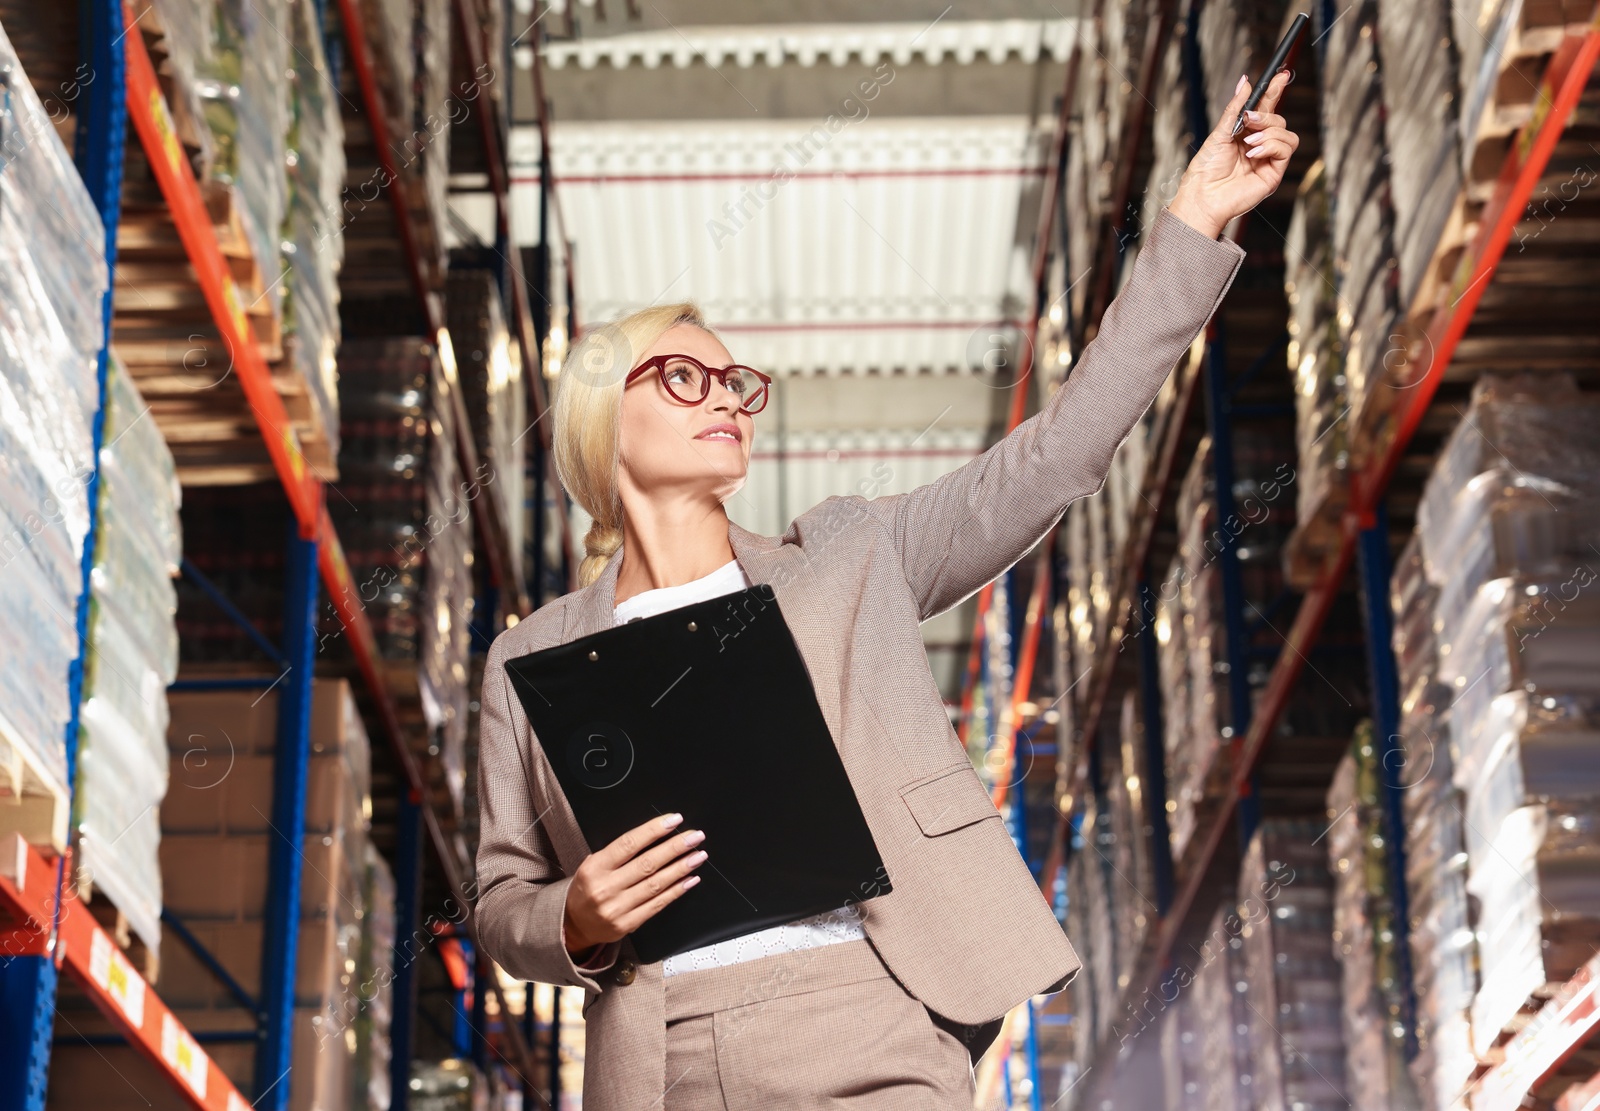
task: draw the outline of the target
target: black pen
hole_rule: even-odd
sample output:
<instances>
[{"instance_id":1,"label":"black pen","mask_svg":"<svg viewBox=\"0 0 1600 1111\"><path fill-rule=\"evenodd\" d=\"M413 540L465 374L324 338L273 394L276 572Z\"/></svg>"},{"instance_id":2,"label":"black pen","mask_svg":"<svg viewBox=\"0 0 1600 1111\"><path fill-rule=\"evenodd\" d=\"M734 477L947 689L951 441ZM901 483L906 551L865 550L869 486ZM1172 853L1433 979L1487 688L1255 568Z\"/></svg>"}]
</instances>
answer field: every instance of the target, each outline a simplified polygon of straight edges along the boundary
<instances>
[{"instance_id":1,"label":"black pen","mask_svg":"<svg viewBox=\"0 0 1600 1111\"><path fill-rule=\"evenodd\" d=\"M1255 85L1232 130L1231 137L1236 137L1243 128L1246 114L1258 106L1272 79L1283 66L1309 21L1309 16L1303 12L1297 14L1289 29L1281 40L1264 72Z\"/></svg>"}]
</instances>

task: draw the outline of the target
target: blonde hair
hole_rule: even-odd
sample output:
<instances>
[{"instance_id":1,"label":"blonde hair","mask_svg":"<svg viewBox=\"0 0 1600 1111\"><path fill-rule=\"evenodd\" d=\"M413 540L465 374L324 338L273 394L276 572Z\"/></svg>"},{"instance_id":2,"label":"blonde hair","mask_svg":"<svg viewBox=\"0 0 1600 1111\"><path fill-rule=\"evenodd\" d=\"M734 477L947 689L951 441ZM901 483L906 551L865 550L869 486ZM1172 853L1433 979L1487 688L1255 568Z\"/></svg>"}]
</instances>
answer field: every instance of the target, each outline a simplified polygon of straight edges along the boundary
<instances>
[{"instance_id":1,"label":"blonde hair","mask_svg":"<svg viewBox=\"0 0 1600 1111\"><path fill-rule=\"evenodd\" d=\"M625 379L639 357L676 324L689 324L712 333L697 305L685 302L647 308L585 333L568 354L558 378L553 410L552 447L557 476L565 490L594 520L584 539L586 555L579 568L578 581L580 588L598 579L621 545L623 512L617 480L620 451L620 412Z\"/></svg>"}]
</instances>

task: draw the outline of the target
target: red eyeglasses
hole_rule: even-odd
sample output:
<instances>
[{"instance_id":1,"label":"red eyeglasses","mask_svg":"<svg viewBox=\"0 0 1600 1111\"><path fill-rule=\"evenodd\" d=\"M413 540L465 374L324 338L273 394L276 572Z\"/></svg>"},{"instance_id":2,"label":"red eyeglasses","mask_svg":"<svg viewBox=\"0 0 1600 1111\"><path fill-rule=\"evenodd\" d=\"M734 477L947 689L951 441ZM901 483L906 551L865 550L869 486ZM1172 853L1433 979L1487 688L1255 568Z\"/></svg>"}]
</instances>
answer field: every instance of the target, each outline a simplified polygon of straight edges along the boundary
<instances>
[{"instance_id":1,"label":"red eyeglasses","mask_svg":"<svg viewBox=\"0 0 1600 1111\"><path fill-rule=\"evenodd\" d=\"M630 372L624 383L625 387L642 374L656 370L664 387L673 399L685 405L702 404L709 395L711 381L713 376L741 400L740 410L750 416L760 412L767 403L772 378L750 367L736 364L723 368L708 367L693 357L681 354L668 354L652 357Z\"/></svg>"}]
</instances>

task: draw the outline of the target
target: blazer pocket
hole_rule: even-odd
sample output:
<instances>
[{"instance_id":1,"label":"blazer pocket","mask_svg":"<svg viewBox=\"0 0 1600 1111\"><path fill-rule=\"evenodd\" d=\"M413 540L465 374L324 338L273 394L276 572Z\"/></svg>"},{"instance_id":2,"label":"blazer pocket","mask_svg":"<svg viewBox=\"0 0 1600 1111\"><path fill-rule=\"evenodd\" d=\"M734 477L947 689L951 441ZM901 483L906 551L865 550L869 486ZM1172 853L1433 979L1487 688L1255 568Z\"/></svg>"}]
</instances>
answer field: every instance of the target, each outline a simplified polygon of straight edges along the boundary
<instances>
[{"instance_id":1,"label":"blazer pocket","mask_svg":"<svg viewBox=\"0 0 1600 1111\"><path fill-rule=\"evenodd\" d=\"M986 818L999 818L1000 814L969 762L962 762L902 789L900 794L925 836L937 836L966 826Z\"/></svg>"}]
</instances>

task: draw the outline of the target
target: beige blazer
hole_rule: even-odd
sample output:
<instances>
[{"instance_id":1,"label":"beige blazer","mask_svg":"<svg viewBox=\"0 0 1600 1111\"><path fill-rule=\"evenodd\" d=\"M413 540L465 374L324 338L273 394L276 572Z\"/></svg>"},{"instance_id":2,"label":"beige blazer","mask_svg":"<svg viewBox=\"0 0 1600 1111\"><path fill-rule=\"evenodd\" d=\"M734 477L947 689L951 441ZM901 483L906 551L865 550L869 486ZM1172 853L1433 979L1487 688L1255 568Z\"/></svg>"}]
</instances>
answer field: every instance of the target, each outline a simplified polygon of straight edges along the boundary
<instances>
[{"instance_id":1,"label":"beige blazer","mask_svg":"<svg viewBox=\"0 0 1600 1111\"><path fill-rule=\"evenodd\" d=\"M771 585L813 680L817 697L894 887L860 904L866 934L904 988L930 1008L960 1024L992 1021L1032 995L1058 991L1081 964L1023 861L958 739L928 665L919 625L962 601L1017 562L1057 524L1070 502L1101 489L1118 448L1218 305L1244 256L1236 244L1210 239L1163 210L1123 289L1072 373L1040 412L964 466L906 494L831 497L795 520L781 538L758 535L730 523L729 544L752 583ZM489 654L482 691L476 908L477 934L485 951L513 978L585 988L587 1025L584 1100L587 1111L635 1111L659 1105L665 1081L665 1027L660 963L640 964L624 938L604 971L578 969L564 949L562 924L567 885L589 849L505 676L504 661L611 627L620 556L595 582L543 607L497 638Z\"/></svg>"}]
</instances>

